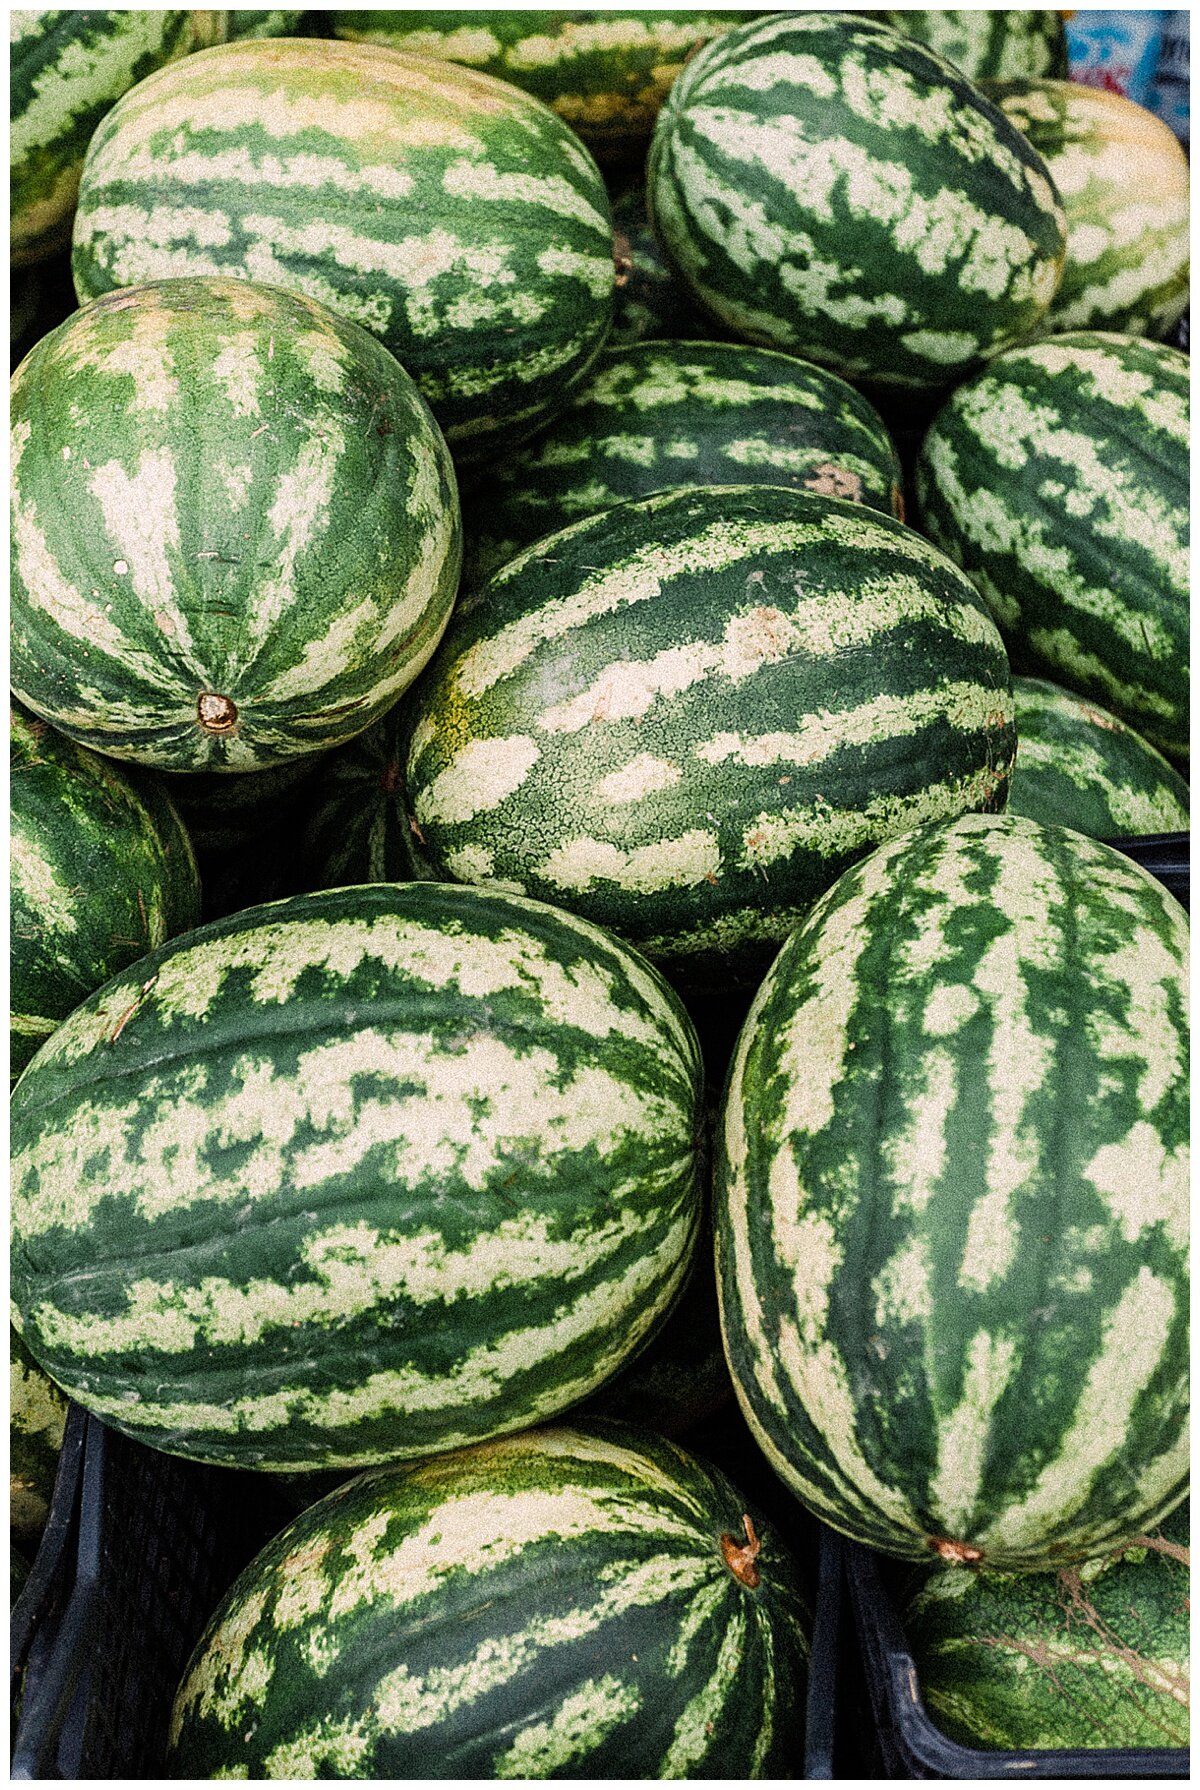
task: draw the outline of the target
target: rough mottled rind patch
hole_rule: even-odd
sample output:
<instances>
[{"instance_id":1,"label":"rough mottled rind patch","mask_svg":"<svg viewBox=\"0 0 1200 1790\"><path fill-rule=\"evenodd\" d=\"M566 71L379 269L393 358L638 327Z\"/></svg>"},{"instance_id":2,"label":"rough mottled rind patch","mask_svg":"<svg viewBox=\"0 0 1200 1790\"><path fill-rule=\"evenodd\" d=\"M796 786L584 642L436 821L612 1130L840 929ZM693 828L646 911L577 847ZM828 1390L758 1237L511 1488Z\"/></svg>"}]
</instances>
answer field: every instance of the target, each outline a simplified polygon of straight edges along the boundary
<instances>
[{"instance_id":1,"label":"rough mottled rind patch","mask_svg":"<svg viewBox=\"0 0 1200 1790\"><path fill-rule=\"evenodd\" d=\"M548 430L474 487L464 515L467 540L464 575L468 588L539 539L612 505L685 485L771 485L825 493L898 515L902 510L900 462L886 427L871 403L835 375L789 356L743 345L664 340L604 353L587 383Z\"/></svg>"},{"instance_id":2,"label":"rough mottled rind patch","mask_svg":"<svg viewBox=\"0 0 1200 1790\"><path fill-rule=\"evenodd\" d=\"M1018 736L1017 754L1010 783L1008 810L1045 823L1065 825L1095 838L1112 839L1188 830L1191 800L1186 782L1161 754L1110 712L1046 680L1018 677L1013 680Z\"/></svg>"},{"instance_id":3,"label":"rough mottled rind patch","mask_svg":"<svg viewBox=\"0 0 1200 1790\"><path fill-rule=\"evenodd\" d=\"M764 982L740 1037L723 1104L716 1201L718 1282L727 1355L744 1412L779 1474L822 1519L876 1548L910 1559L978 1560L1005 1570L1034 1571L1102 1554L1170 1511L1188 1489L1187 920L1180 906L1144 871L1102 843L1014 816L970 815L893 840L844 875L788 941Z\"/></svg>"},{"instance_id":4,"label":"rough mottled rind patch","mask_svg":"<svg viewBox=\"0 0 1200 1790\"><path fill-rule=\"evenodd\" d=\"M705 10L446 10L405 9L365 11L341 10L329 15L336 37L458 62L514 85L551 107L606 164L642 154L664 98L690 56L701 46L736 25L744 15L737 11Z\"/></svg>"},{"instance_id":5,"label":"rough mottled rind patch","mask_svg":"<svg viewBox=\"0 0 1200 1790\"><path fill-rule=\"evenodd\" d=\"M14 704L10 708L10 1072L18 1075L47 1036L88 994L164 940L197 925L200 915L200 885L191 844L173 803L158 784L78 746Z\"/></svg>"},{"instance_id":6,"label":"rough mottled rind patch","mask_svg":"<svg viewBox=\"0 0 1200 1790\"><path fill-rule=\"evenodd\" d=\"M450 63L381 47L292 38L236 42L196 56L182 81L169 68L141 83L107 117L89 144L75 228L72 268L81 301L118 287L179 276L229 276L299 291L377 335L417 382L459 460L479 460L541 427L585 374L610 328L614 285L610 206L599 169L573 132L547 108L509 84Z\"/></svg>"},{"instance_id":7,"label":"rough mottled rind patch","mask_svg":"<svg viewBox=\"0 0 1200 1790\"><path fill-rule=\"evenodd\" d=\"M14 1540L35 1548L48 1516L67 1415L67 1397L40 1369L14 1329L10 1325L10 1390L9 1413L10 1475L10 1527Z\"/></svg>"},{"instance_id":8,"label":"rough mottled rind patch","mask_svg":"<svg viewBox=\"0 0 1200 1790\"><path fill-rule=\"evenodd\" d=\"M1127 1545L1082 1568L1015 1576L984 1571L965 1574L932 1573L908 1603L903 1618L924 1701L942 1731L964 1746L1007 1749L1185 1748L1189 1741L1189 1506L1186 1499L1160 1526L1132 1537Z\"/></svg>"},{"instance_id":9,"label":"rough mottled rind patch","mask_svg":"<svg viewBox=\"0 0 1200 1790\"><path fill-rule=\"evenodd\" d=\"M248 1566L208 1625L184 1676L171 1714L170 1767L176 1776L211 1777L242 1769L255 1777L411 1779L777 1777L787 1772L802 1711L811 1631L807 1589L778 1536L722 1474L648 1431L593 1421L532 1432L424 1463L361 1476L311 1507ZM735 1576L723 1554L722 1537L745 1547L747 1519L757 1540L753 1585Z\"/></svg>"},{"instance_id":10,"label":"rough mottled rind patch","mask_svg":"<svg viewBox=\"0 0 1200 1790\"><path fill-rule=\"evenodd\" d=\"M24 702L71 737L113 756L172 770L257 770L343 742L389 708L431 655L456 597L462 534L454 476L445 443L413 381L376 340L306 297L232 280L195 278L111 293L82 308L34 347L15 373L12 394L12 686Z\"/></svg>"},{"instance_id":11,"label":"rough mottled rind patch","mask_svg":"<svg viewBox=\"0 0 1200 1790\"><path fill-rule=\"evenodd\" d=\"M805 907L859 854L921 821L1003 804L1015 739L1007 658L981 598L940 552L891 517L860 503L762 485L678 490L615 506L533 545L460 604L439 655L411 694L406 789L427 854L446 876L519 888L611 927L684 976L757 976Z\"/></svg>"},{"instance_id":12,"label":"rough mottled rind patch","mask_svg":"<svg viewBox=\"0 0 1200 1790\"><path fill-rule=\"evenodd\" d=\"M989 81L983 88L1043 156L1061 196L1067 223L1067 250L1062 279L1042 327L1053 332L1098 329L1166 339L1189 304L1190 172L1187 156L1167 124L1120 94L1063 79Z\"/></svg>"},{"instance_id":13,"label":"rough mottled rind patch","mask_svg":"<svg viewBox=\"0 0 1200 1790\"><path fill-rule=\"evenodd\" d=\"M989 9L885 10L874 15L950 62L972 81L1026 77L1065 77L1068 72L1068 50L1062 15L1054 9Z\"/></svg>"},{"instance_id":14,"label":"rough mottled rind patch","mask_svg":"<svg viewBox=\"0 0 1200 1790\"><path fill-rule=\"evenodd\" d=\"M86 10L18 9L10 12L10 258L16 266L42 261L69 245L73 212L87 145L99 122L121 95L164 63L222 40L228 14L217 11L126 9Z\"/></svg>"},{"instance_id":15,"label":"rough mottled rind patch","mask_svg":"<svg viewBox=\"0 0 1200 1790\"><path fill-rule=\"evenodd\" d=\"M694 301L740 337L810 358L856 381L912 390L941 389L1034 328L1054 296L1065 249L1063 210L1044 162L1028 142L953 66L889 26L846 13L784 13L745 23L697 53L675 83L658 119L648 161L647 189L654 228Z\"/></svg>"},{"instance_id":16,"label":"rough mottled rind patch","mask_svg":"<svg viewBox=\"0 0 1200 1790\"><path fill-rule=\"evenodd\" d=\"M423 883L370 885L285 900L219 921L149 955L75 1010L21 1079L12 1102L12 1284L18 1324L32 1352L81 1404L138 1439L193 1458L280 1470L360 1465L453 1447L538 1421L587 1396L648 1340L685 1278L699 1223L700 1058L694 1034L677 1000L648 965L593 927L547 907L490 892Z\"/></svg>"},{"instance_id":17,"label":"rough mottled rind patch","mask_svg":"<svg viewBox=\"0 0 1200 1790\"><path fill-rule=\"evenodd\" d=\"M1170 756L1187 756L1189 723L1190 427L1188 357L1174 348L1108 332L1078 331L1011 350L954 393L935 418L917 459L915 480L923 530L969 573L993 610L1018 672L1046 676L1110 709Z\"/></svg>"}]
</instances>

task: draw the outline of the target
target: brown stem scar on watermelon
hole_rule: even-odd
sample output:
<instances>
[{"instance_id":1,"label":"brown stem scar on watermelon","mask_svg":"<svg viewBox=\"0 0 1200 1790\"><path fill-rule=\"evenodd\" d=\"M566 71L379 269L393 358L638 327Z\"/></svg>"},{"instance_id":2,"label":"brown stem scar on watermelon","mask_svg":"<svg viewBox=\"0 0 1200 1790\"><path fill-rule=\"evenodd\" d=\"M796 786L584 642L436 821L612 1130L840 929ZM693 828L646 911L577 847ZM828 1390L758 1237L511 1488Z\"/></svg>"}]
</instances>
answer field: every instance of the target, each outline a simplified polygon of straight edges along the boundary
<instances>
[{"instance_id":1,"label":"brown stem scar on watermelon","mask_svg":"<svg viewBox=\"0 0 1200 1790\"><path fill-rule=\"evenodd\" d=\"M216 693L202 692L197 699L197 715L200 726L207 732L219 735L226 735L235 731L238 719L238 708L230 698Z\"/></svg>"},{"instance_id":2,"label":"brown stem scar on watermelon","mask_svg":"<svg viewBox=\"0 0 1200 1790\"><path fill-rule=\"evenodd\" d=\"M725 1563L736 1578L750 1588L756 1588L760 1582L760 1575L756 1563L761 1545L750 1516L744 1513L742 1519L747 1539L746 1544L739 1544L731 1534L721 1534L720 1545Z\"/></svg>"},{"instance_id":3,"label":"brown stem scar on watermelon","mask_svg":"<svg viewBox=\"0 0 1200 1790\"><path fill-rule=\"evenodd\" d=\"M983 1557L982 1551L968 1543L955 1541L947 1538L929 1538L928 1546L941 1558L951 1564L964 1565L972 1565L981 1561Z\"/></svg>"}]
</instances>

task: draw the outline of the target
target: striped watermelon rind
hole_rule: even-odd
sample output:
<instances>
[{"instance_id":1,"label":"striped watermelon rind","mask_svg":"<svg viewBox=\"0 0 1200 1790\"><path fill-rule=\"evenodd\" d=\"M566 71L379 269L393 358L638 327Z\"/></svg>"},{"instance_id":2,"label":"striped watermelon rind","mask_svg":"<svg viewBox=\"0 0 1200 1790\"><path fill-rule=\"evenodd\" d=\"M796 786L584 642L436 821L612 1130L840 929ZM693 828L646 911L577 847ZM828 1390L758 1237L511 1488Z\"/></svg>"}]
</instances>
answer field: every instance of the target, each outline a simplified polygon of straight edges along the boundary
<instances>
[{"instance_id":1,"label":"striped watermelon rind","mask_svg":"<svg viewBox=\"0 0 1200 1790\"><path fill-rule=\"evenodd\" d=\"M613 505L684 485L769 485L821 492L902 516L901 470L896 450L881 419L867 399L833 374L795 358L740 344L663 340L605 352L587 382L551 426L476 489L466 507L465 578L469 588L540 538Z\"/></svg>"},{"instance_id":2,"label":"striped watermelon rind","mask_svg":"<svg viewBox=\"0 0 1200 1790\"><path fill-rule=\"evenodd\" d=\"M647 1431L593 1422L535 1431L426 1463L361 1476L306 1511L247 1567L214 1616L186 1671L171 1716L169 1765L176 1776L411 1779L779 1777L789 1770L802 1709L812 1621L796 1565L777 1536L722 1474Z\"/></svg>"},{"instance_id":3,"label":"striped watermelon rind","mask_svg":"<svg viewBox=\"0 0 1200 1790\"><path fill-rule=\"evenodd\" d=\"M359 736L327 758L308 797L302 852L306 888L316 889L375 882L440 880L408 816L403 776L406 751L406 706L403 702Z\"/></svg>"},{"instance_id":4,"label":"striped watermelon rind","mask_svg":"<svg viewBox=\"0 0 1200 1790\"><path fill-rule=\"evenodd\" d=\"M10 945L9 971L11 1072L16 1075L80 1001L150 949L198 924L200 914L200 885L191 842L170 799L158 786L71 742L13 704L10 715Z\"/></svg>"},{"instance_id":5,"label":"striped watermelon rind","mask_svg":"<svg viewBox=\"0 0 1200 1790\"><path fill-rule=\"evenodd\" d=\"M406 792L427 853L443 875L556 901L629 938L679 979L754 978L815 897L872 844L925 820L1003 803L1015 739L1008 661L979 594L934 547L888 515L819 494L761 486L683 489L616 506L535 544L459 605L440 652L411 694Z\"/></svg>"},{"instance_id":6,"label":"striped watermelon rind","mask_svg":"<svg viewBox=\"0 0 1200 1790\"><path fill-rule=\"evenodd\" d=\"M87 10L17 9L10 12L10 259L17 266L40 262L70 244L72 218L88 141L103 117L124 92L164 63L221 40L227 15L221 12L133 9Z\"/></svg>"},{"instance_id":7,"label":"striped watermelon rind","mask_svg":"<svg viewBox=\"0 0 1200 1790\"><path fill-rule=\"evenodd\" d=\"M968 572L995 613L1017 672L1045 676L1103 704L1171 757L1187 754L1189 718L1189 363L1186 355L1163 345L1109 332L1072 332L1012 349L955 392L935 418L916 461L916 486L922 529Z\"/></svg>"},{"instance_id":8,"label":"striped watermelon rind","mask_svg":"<svg viewBox=\"0 0 1200 1790\"><path fill-rule=\"evenodd\" d=\"M453 470L444 441L411 378L370 334L299 295L232 280L170 280L97 298L36 344L14 375L12 394L12 684L21 700L68 735L113 756L173 771L259 769L342 742L387 710L430 657L456 596L462 535Z\"/></svg>"},{"instance_id":9,"label":"striped watermelon rind","mask_svg":"<svg viewBox=\"0 0 1200 1790\"><path fill-rule=\"evenodd\" d=\"M237 914L150 954L80 1006L27 1068L12 1101L12 1288L18 1326L40 1365L82 1405L136 1439L195 1459L282 1471L352 1466L444 1450L542 1420L587 1396L641 1346L668 1310L691 1262L699 1219L700 1057L693 1031L677 999L647 964L593 927L544 905L486 891L414 883L371 885L293 898Z\"/></svg>"},{"instance_id":10,"label":"striped watermelon rind","mask_svg":"<svg viewBox=\"0 0 1200 1790\"><path fill-rule=\"evenodd\" d=\"M1186 1501L1150 1533L1082 1568L1062 1568L1056 1574L932 1573L908 1603L903 1618L923 1700L937 1724L959 1745L1010 1750L1187 1747L1189 1739L1189 1507Z\"/></svg>"},{"instance_id":11,"label":"striped watermelon rind","mask_svg":"<svg viewBox=\"0 0 1200 1790\"><path fill-rule=\"evenodd\" d=\"M573 132L547 108L510 85L453 64L372 46L295 38L242 41L199 53L183 72L168 67L140 84L105 119L89 145L75 226L73 268L81 302L114 288L182 275L248 279L301 292L377 335L417 382L460 461L480 460L541 427L585 375L611 327L614 280L610 205L599 170Z\"/></svg>"},{"instance_id":12,"label":"striped watermelon rind","mask_svg":"<svg viewBox=\"0 0 1200 1790\"><path fill-rule=\"evenodd\" d=\"M844 13L782 13L741 26L699 52L675 83L659 117L648 160L647 189L654 228L694 300L739 337L809 358L856 382L920 391L943 388L1038 325L1054 294L1066 248L1062 208L1045 164L1021 133L952 66L890 27Z\"/></svg>"},{"instance_id":13,"label":"striped watermelon rind","mask_svg":"<svg viewBox=\"0 0 1200 1790\"><path fill-rule=\"evenodd\" d=\"M554 110L605 163L619 162L642 153L666 94L693 52L735 25L746 15L737 11L672 9L622 10L618 8L562 10L484 9L431 10L407 8L370 11L339 10L328 15L336 37L458 62L517 86Z\"/></svg>"},{"instance_id":14,"label":"striped watermelon rind","mask_svg":"<svg viewBox=\"0 0 1200 1790\"><path fill-rule=\"evenodd\" d=\"M1106 845L1016 816L970 815L893 840L841 877L780 952L744 1024L725 1092L715 1206L718 1283L727 1356L743 1412L779 1475L825 1522L867 1544L897 1556L1033 1572L1105 1553L1162 1518L1186 1495L1188 1480L1188 1280L1187 919L1178 903L1146 872Z\"/></svg>"},{"instance_id":15,"label":"striped watermelon rind","mask_svg":"<svg viewBox=\"0 0 1200 1790\"><path fill-rule=\"evenodd\" d=\"M1062 199L1067 223L1067 249L1062 280L1042 326L1051 332L1097 329L1168 339L1189 303L1190 173L1187 155L1166 123L1118 93L1063 80L1000 80L984 84L983 91L1021 129L1045 160Z\"/></svg>"},{"instance_id":16,"label":"striped watermelon rind","mask_svg":"<svg viewBox=\"0 0 1200 1790\"><path fill-rule=\"evenodd\" d=\"M955 65L971 81L1032 77L1066 78L1068 71L1068 48L1062 14L1055 9L922 9L882 11L874 15Z\"/></svg>"},{"instance_id":17,"label":"striped watermelon rind","mask_svg":"<svg viewBox=\"0 0 1200 1790\"><path fill-rule=\"evenodd\" d=\"M1047 680L1018 677L1013 679L1018 745L1009 789L1008 810L1044 823L1065 825L1096 838L1114 839L1183 831L1189 827L1190 798L1187 783L1160 753L1111 713Z\"/></svg>"}]
</instances>

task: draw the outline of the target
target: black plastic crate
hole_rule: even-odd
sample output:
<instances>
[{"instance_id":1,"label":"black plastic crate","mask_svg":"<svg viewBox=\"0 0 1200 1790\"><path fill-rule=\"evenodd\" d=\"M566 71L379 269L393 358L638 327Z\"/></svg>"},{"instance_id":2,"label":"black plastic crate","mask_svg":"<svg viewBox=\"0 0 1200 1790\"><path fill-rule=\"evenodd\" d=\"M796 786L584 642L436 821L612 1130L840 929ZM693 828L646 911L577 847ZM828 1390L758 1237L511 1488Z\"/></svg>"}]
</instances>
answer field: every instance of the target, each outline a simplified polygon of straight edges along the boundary
<instances>
[{"instance_id":1,"label":"black plastic crate","mask_svg":"<svg viewBox=\"0 0 1200 1790\"><path fill-rule=\"evenodd\" d=\"M1156 877L1190 912L1190 833L1180 832L1109 841L1113 847L1128 856Z\"/></svg>"},{"instance_id":2,"label":"black plastic crate","mask_svg":"<svg viewBox=\"0 0 1200 1790\"><path fill-rule=\"evenodd\" d=\"M55 1501L65 1521L58 1547L57 1619L36 1624L24 1676L24 1693L13 1733L13 1779L161 1779L171 1706L188 1658L206 1623L239 1571L294 1514L280 1489L262 1476L200 1466L145 1448L72 1407ZM817 1524L775 1484L769 1504L786 1509L789 1537L798 1552L816 1553L816 1609L805 1729L796 1735L796 1776L861 1776L858 1752L846 1753L841 1718L846 1670L853 1665L851 1625L847 1617L840 1539ZM735 1451L741 1436L722 1438ZM35 1592L36 1567L25 1592ZM697 1436L696 1453L707 1452Z\"/></svg>"},{"instance_id":3,"label":"black plastic crate","mask_svg":"<svg viewBox=\"0 0 1200 1790\"><path fill-rule=\"evenodd\" d=\"M38 1580L44 1552L59 1515L67 1519L59 1554L56 1598L35 1625L27 1651L19 1716L14 1724L11 1775L14 1779L161 1778L171 1703L187 1659L209 1616L239 1571L288 1517L273 1487L229 1470L204 1467L146 1449L72 1407L50 1520L28 1585L13 1614L15 1663L17 1621Z\"/></svg>"},{"instance_id":4,"label":"black plastic crate","mask_svg":"<svg viewBox=\"0 0 1200 1790\"><path fill-rule=\"evenodd\" d=\"M878 1556L856 1543L844 1542L843 1555L849 1591L873 1711L884 1775L890 1778L936 1778L975 1779L1013 1777L1034 1780L1063 1778L1164 1779L1189 1777L1190 1755L1188 1748L1113 1748L1006 1751L973 1749L949 1740L934 1723L922 1701L917 1668Z\"/></svg>"}]
</instances>

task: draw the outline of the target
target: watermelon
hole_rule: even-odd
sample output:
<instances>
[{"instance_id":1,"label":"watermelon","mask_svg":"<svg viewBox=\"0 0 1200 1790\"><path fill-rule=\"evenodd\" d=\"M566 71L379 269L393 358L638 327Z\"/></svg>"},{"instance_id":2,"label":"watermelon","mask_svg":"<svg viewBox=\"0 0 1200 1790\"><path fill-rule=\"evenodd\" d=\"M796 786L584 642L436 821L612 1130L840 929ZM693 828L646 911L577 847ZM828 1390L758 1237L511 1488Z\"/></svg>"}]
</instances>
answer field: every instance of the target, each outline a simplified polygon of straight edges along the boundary
<instances>
[{"instance_id":1,"label":"watermelon","mask_svg":"<svg viewBox=\"0 0 1200 1790\"><path fill-rule=\"evenodd\" d=\"M969 815L892 840L842 877L785 945L755 998L727 1081L716 1192L717 1270L727 1357L745 1417L784 1481L831 1526L897 1556L1034 1572L1105 1553L1160 1519L1186 1495L1188 1480L1187 917L1151 875L1103 843L1012 815Z\"/></svg>"},{"instance_id":2,"label":"watermelon","mask_svg":"<svg viewBox=\"0 0 1200 1790\"><path fill-rule=\"evenodd\" d=\"M176 1777L411 1780L745 1778L781 1777L794 1765L812 1622L796 1564L776 1534L723 1475L647 1431L593 1423L535 1431L423 1463L361 1475L307 1511L276 1538L241 1575L210 1622L185 1672L172 1711L168 1767Z\"/></svg>"},{"instance_id":3,"label":"watermelon","mask_svg":"<svg viewBox=\"0 0 1200 1790\"><path fill-rule=\"evenodd\" d=\"M1055 294L1065 249L1063 211L1045 163L1019 131L951 66L896 30L852 14L786 13L743 25L699 52L674 85L658 120L648 162L647 185L653 226L694 300L741 338L802 355L856 381L922 391L946 386L1036 326Z\"/></svg>"},{"instance_id":4,"label":"watermelon","mask_svg":"<svg viewBox=\"0 0 1200 1790\"><path fill-rule=\"evenodd\" d=\"M335 36L460 63L517 86L552 108L606 164L641 155L670 86L695 51L745 18L743 12L666 9L476 10L405 9L331 11L328 16Z\"/></svg>"},{"instance_id":5,"label":"watermelon","mask_svg":"<svg viewBox=\"0 0 1200 1790\"><path fill-rule=\"evenodd\" d=\"M613 202L614 256L616 275L614 318L608 346L628 346L645 338L708 339L713 335L713 323L694 308L684 288L673 274L650 224L644 185L638 182Z\"/></svg>"},{"instance_id":6,"label":"watermelon","mask_svg":"<svg viewBox=\"0 0 1200 1790\"><path fill-rule=\"evenodd\" d=\"M14 1539L36 1548L49 1512L67 1416L67 1399L38 1366L10 1325L10 1529Z\"/></svg>"},{"instance_id":7,"label":"watermelon","mask_svg":"<svg viewBox=\"0 0 1200 1790\"><path fill-rule=\"evenodd\" d=\"M380 884L291 898L214 923L150 954L82 1005L26 1070L12 1101L12 1287L19 1328L39 1363L84 1406L136 1439L194 1459L275 1470L328 1469L440 1451L539 1421L586 1397L636 1351L667 1311L688 1269L699 1219L700 1060L693 1031L670 991L641 960L583 921L501 893L419 884Z\"/></svg>"},{"instance_id":8,"label":"watermelon","mask_svg":"<svg viewBox=\"0 0 1200 1790\"><path fill-rule=\"evenodd\" d=\"M1189 301L1189 166L1187 156L1167 124L1118 93L1062 80L1009 80L986 83L984 90L1043 155L1062 199L1067 222L1067 250L1062 279L1043 326L1050 331L1098 329L1169 339Z\"/></svg>"},{"instance_id":9,"label":"watermelon","mask_svg":"<svg viewBox=\"0 0 1200 1790\"><path fill-rule=\"evenodd\" d=\"M98 124L123 93L162 64L223 40L228 14L218 11L13 9L10 15L10 258L16 266L41 261L70 243L72 218L87 145Z\"/></svg>"},{"instance_id":10,"label":"watermelon","mask_svg":"<svg viewBox=\"0 0 1200 1790\"><path fill-rule=\"evenodd\" d=\"M354 740L325 759L310 795L302 846L305 886L314 889L383 881L439 880L409 819L403 781L405 704L400 704Z\"/></svg>"},{"instance_id":11,"label":"watermelon","mask_svg":"<svg viewBox=\"0 0 1200 1790\"><path fill-rule=\"evenodd\" d=\"M227 37L229 41L240 41L247 38L290 37L299 34L304 16L303 10L280 10L247 9L229 11Z\"/></svg>"},{"instance_id":12,"label":"watermelon","mask_svg":"<svg viewBox=\"0 0 1200 1790\"><path fill-rule=\"evenodd\" d=\"M828 371L771 351L735 344L658 341L604 354L591 378L550 428L500 466L465 506L466 584L477 582L538 539L613 504L682 485L772 485L814 490L902 515L901 473L896 451L880 417L865 398Z\"/></svg>"},{"instance_id":13,"label":"watermelon","mask_svg":"<svg viewBox=\"0 0 1200 1790\"><path fill-rule=\"evenodd\" d=\"M68 735L111 755L171 770L247 771L303 756L354 735L390 706L433 651L456 593L461 551L458 505L449 454L416 386L368 332L302 297L236 280L170 280L107 296L83 308L35 346L14 375L11 406L13 487L12 684L21 700Z\"/></svg>"},{"instance_id":14,"label":"watermelon","mask_svg":"<svg viewBox=\"0 0 1200 1790\"><path fill-rule=\"evenodd\" d=\"M1012 350L954 393L935 418L917 459L916 486L923 530L963 566L987 599L1006 639L1016 671L1050 678L1110 709L1168 755L1187 752L1189 708L1189 362L1177 349L1107 332L1074 332Z\"/></svg>"},{"instance_id":15,"label":"watermelon","mask_svg":"<svg viewBox=\"0 0 1200 1790\"><path fill-rule=\"evenodd\" d=\"M131 777L120 767L56 734L48 725L13 705L10 712L10 1071L18 1074L57 1025L93 990L167 938L195 926L200 918L200 888L195 858L185 830L169 798L150 779Z\"/></svg>"},{"instance_id":16,"label":"watermelon","mask_svg":"<svg viewBox=\"0 0 1200 1790\"><path fill-rule=\"evenodd\" d=\"M899 9L872 14L947 60L972 81L1021 77L1067 77L1068 49L1062 14L1054 9Z\"/></svg>"},{"instance_id":17,"label":"watermelon","mask_svg":"<svg viewBox=\"0 0 1200 1790\"><path fill-rule=\"evenodd\" d=\"M871 845L928 819L1003 804L1015 740L1008 660L979 595L937 550L888 515L837 498L767 486L676 490L617 506L536 543L458 608L440 652L410 696L412 733L405 778L409 804L429 856L441 874L554 900L624 935L686 983L754 979L818 894Z\"/></svg>"},{"instance_id":18,"label":"watermelon","mask_svg":"<svg viewBox=\"0 0 1200 1790\"><path fill-rule=\"evenodd\" d=\"M145 80L116 107L92 138L80 193L72 262L81 302L114 288L178 275L231 276L300 291L379 336L423 391L457 458L478 460L542 427L586 373L611 325L614 279L610 205L599 170L572 131L544 106L509 85L452 64L380 48L305 39L275 39L228 44Z\"/></svg>"},{"instance_id":19,"label":"watermelon","mask_svg":"<svg viewBox=\"0 0 1200 1790\"><path fill-rule=\"evenodd\" d=\"M1047 823L1065 825L1096 838L1115 839L1187 830L1189 823L1189 790L1182 777L1154 748L1110 713L1046 680L1018 677L1013 680L1019 746L1010 784L1008 810Z\"/></svg>"},{"instance_id":20,"label":"watermelon","mask_svg":"<svg viewBox=\"0 0 1200 1790\"><path fill-rule=\"evenodd\" d=\"M960 1745L1003 1749L1187 1747L1189 1738L1189 1507L1186 1501L1151 1532L1085 1566L1017 1576L985 1571L957 1574L932 1572L906 1608L904 1620L925 1704L940 1727Z\"/></svg>"}]
</instances>

